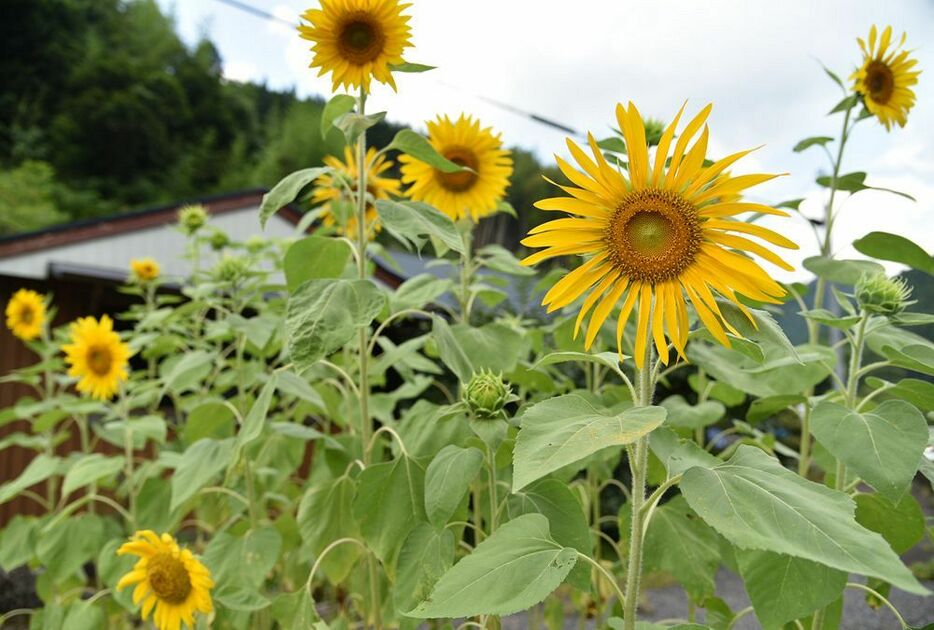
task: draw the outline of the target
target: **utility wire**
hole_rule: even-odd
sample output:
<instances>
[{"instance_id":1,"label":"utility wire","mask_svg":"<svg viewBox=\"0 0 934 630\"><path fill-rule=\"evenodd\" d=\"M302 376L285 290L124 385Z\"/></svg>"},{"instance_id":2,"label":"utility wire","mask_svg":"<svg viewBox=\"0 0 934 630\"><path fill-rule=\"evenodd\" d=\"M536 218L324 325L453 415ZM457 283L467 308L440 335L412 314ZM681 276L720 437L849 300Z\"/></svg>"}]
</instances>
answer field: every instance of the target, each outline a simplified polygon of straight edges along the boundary
<instances>
[{"instance_id":1,"label":"utility wire","mask_svg":"<svg viewBox=\"0 0 934 630\"><path fill-rule=\"evenodd\" d=\"M534 122L575 136L582 137L581 133L569 126L551 119L525 110L505 102L480 94L473 93L461 87L435 79L431 79L445 87L466 93L475 98L497 108L517 116L525 118ZM296 28L298 24L269 12L238 0L214 0L220 3L254 16L284 24Z\"/></svg>"}]
</instances>

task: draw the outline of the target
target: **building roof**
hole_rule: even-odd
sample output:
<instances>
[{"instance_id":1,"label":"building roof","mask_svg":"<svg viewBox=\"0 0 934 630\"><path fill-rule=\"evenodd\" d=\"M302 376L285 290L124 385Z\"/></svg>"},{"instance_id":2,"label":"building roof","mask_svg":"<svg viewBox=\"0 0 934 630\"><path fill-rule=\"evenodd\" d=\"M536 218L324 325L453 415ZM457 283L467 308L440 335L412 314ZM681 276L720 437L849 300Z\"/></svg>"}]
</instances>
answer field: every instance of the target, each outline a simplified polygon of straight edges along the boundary
<instances>
[{"instance_id":1,"label":"building roof","mask_svg":"<svg viewBox=\"0 0 934 630\"><path fill-rule=\"evenodd\" d=\"M271 218L264 231L259 224L259 208L267 189L258 188L181 201L125 213L67 223L36 231L0 237L0 275L41 280L54 277L80 277L118 283L125 279L130 259L150 256L158 260L166 276L186 277L190 272L190 264L184 255L187 245L185 236L175 228L178 210L185 205L202 204L210 216L209 225L224 230L233 240L244 241L256 235L287 238L294 237L303 212L291 205L285 206ZM396 286L405 278L378 260L375 277L390 286Z\"/></svg>"}]
</instances>

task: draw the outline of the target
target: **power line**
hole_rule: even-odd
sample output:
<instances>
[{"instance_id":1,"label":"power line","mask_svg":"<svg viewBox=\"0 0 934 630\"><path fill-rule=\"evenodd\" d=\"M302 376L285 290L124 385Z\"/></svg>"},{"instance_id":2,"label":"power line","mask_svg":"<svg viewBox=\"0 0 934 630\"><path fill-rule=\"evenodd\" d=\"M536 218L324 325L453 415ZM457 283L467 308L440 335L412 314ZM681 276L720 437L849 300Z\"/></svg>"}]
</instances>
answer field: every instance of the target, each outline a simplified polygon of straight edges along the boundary
<instances>
[{"instance_id":1,"label":"power line","mask_svg":"<svg viewBox=\"0 0 934 630\"><path fill-rule=\"evenodd\" d=\"M450 89L454 89L465 93L492 106L515 115L525 118L534 122L575 136L582 137L580 133L572 127L491 97L471 92L459 86L435 79L431 79ZM218 2L256 17L278 22L296 28L299 24L238 0L215 0Z\"/></svg>"}]
</instances>

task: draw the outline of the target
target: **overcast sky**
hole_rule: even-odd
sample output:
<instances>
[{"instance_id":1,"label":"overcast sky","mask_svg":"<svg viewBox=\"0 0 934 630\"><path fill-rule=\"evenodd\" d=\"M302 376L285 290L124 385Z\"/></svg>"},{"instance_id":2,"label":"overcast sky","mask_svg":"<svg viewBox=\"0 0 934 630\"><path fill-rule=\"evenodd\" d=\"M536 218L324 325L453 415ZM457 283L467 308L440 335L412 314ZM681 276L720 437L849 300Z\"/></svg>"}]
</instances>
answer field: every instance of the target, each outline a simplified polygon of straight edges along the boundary
<instances>
[{"instance_id":1,"label":"overcast sky","mask_svg":"<svg viewBox=\"0 0 934 630\"><path fill-rule=\"evenodd\" d=\"M862 59L855 37L865 36L873 22L905 31L923 72L916 90L917 100L906 127L888 133L873 119L860 122L847 148L842 172L868 171L867 184L897 189L915 196L917 203L889 194L866 190L846 201L835 234L839 257L859 257L848 243L874 229L902 233L929 250L934 249L934 24L934 0L883 2L876 0L786 0L706 1L552 0L411 0L413 44L407 60L438 66L432 73L397 76L398 94L376 83L369 111L388 110L390 119L424 129L423 121L439 113L472 113L502 132L506 144L529 148L549 163L554 152L565 154L564 134L488 104L475 95L483 95L597 135L607 136L616 102L633 100L644 115L669 120L687 98L689 113L712 101L710 153L713 157L763 144L763 148L743 161L736 172L786 172L790 175L755 189L754 196L763 202L805 197L804 213L820 217L823 197L813 177L828 170L826 157L817 147L799 155L790 150L800 138L815 135L838 136L841 119L824 115L842 97L838 87L823 74L818 59L845 78ZM176 19L181 36L190 44L207 35L218 47L229 79L265 82L273 88L296 89L300 95L329 96L331 81L309 70L309 44L286 25L247 14L215 0L158 0ZM769 222L802 244L802 251L787 257L795 265L816 249L810 229L799 218ZM293 22L318 0L240 0Z\"/></svg>"}]
</instances>

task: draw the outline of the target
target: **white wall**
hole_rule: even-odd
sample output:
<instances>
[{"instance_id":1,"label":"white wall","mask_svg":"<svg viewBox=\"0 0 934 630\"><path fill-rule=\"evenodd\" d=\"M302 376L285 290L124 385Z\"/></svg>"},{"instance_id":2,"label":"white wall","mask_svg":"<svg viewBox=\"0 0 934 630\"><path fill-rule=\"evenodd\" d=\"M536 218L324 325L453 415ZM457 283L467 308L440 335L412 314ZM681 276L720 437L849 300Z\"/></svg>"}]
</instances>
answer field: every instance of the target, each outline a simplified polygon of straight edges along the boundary
<instances>
[{"instance_id":1,"label":"white wall","mask_svg":"<svg viewBox=\"0 0 934 630\"><path fill-rule=\"evenodd\" d=\"M165 276L182 277L189 275L190 263L185 257L186 237L171 224L95 238L80 242L22 254L0 259L0 275L39 279L46 278L51 263L87 265L119 273L128 271L130 260L134 258L152 257L159 263ZM224 231L235 241L244 241L255 235L263 235L270 238L295 236L294 226L288 221L278 216L272 217L263 231L259 226L259 207L252 206L234 210L211 216L208 224ZM214 260L215 254L206 250L204 257L211 256L210 260Z\"/></svg>"}]
</instances>

